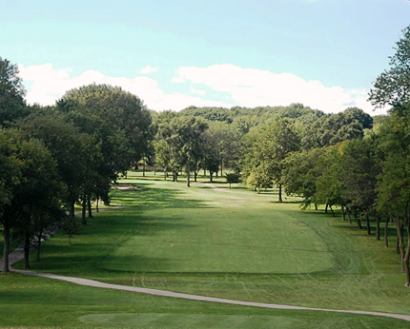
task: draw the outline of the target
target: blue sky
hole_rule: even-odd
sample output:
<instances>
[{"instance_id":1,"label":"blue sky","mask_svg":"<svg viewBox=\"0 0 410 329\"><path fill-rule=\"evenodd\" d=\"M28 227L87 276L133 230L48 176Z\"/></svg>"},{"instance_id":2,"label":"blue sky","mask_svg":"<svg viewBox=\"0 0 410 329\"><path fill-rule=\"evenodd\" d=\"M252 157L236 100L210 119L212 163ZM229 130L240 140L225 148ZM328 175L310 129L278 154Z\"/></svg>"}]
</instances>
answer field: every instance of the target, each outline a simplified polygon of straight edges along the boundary
<instances>
[{"instance_id":1,"label":"blue sky","mask_svg":"<svg viewBox=\"0 0 410 329\"><path fill-rule=\"evenodd\" d=\"M349 106L358 106L372 113L372 106L366 102L367 94L378 74L388 67L388 57L394 53L393 47L401 36L401 30L410 24L410 0L218 0L164 0L142 1L137 0L99 1L82 0L62 1L39 0L35 1L0 0L0 56L18 64L28 92L28 102L51 104L69 89L93 82L116 84L142 98L148 107L159 111L165 109L179 110L190 105L203 106L241 106L288 105L295 101L328 112L338 112Z\"/></svg>"}]
</instances>

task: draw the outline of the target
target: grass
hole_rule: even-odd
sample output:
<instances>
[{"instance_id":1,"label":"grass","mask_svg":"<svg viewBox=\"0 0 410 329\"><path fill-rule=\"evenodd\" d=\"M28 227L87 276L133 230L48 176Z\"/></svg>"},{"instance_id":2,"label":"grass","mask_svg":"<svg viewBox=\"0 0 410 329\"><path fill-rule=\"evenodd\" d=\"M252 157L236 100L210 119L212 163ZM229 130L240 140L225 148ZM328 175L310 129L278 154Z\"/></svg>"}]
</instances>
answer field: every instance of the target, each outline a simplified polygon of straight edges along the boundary
<instances>
[{"instance_id":1,"label":"grass","mask_svg":"<svg viewBox=\"0 0 410 329\"><path fill-rule=\"evenodd\" d=\"M408 303L409 291L403 287L404 279L393 251L340 220L313 211L301 212L295 203L274 204L271 190L266 192L268 196L258 195L236 185L232 190L222 180L215 183L219 190L195 183L189 190L181 183L164 182L162 177L154 176L143 177L132 172L123 183L138 185L138 190L112 190L113 202L126 205L126 208L105 212L90 220L80 236L74 238L70 247L67 237L57 235L44 244L43 261L32 263L34 269L49 272L96 279L105 282L139 286L234 299L327 308L367 310L410 314ZM0 326L113 327L160 328L382 328L390 327L409 328L409 324L403 321L375 317L317 312L279 311L188 301L82 287L65 283L14 275L0 275Z\"/></svg>"},{"instance_id":2,"label":"grass","mask_svg":"<svg viewBox=\"0 0 410 329\"><path fill-rule=\"evenodd\" d=\"M271 310L174 299L84 287L40 278L15 275L0 275L0 327L5 328L145 328L155 329L206 328L270 328L293 329L312 328L362 328L383 329L393 327L399 329L408 328L408 323L403 321L377 317L328 313L320 312Z\"/></svg>"}]
</instances>

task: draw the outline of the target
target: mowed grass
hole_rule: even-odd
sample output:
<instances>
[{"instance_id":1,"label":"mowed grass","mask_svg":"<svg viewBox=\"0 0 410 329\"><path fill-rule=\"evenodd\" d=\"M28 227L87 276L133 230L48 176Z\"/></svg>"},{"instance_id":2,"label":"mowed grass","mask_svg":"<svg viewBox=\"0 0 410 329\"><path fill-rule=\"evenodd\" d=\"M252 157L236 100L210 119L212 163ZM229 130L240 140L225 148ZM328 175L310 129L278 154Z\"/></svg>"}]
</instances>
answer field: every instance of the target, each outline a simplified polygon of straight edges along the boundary
<instances>
[{"instance_id":1,"label":"mowed grass","mask_svg":"<svg viewBox=\"0 0 410 329\"><path fill-rule=\"evenodd\" d=\"M403 287L404 280L392 248L388 249L342 221L313 211L301 212L294 203L276 204L271 194L258 195L237 186L228 190L227 184L215 183L217 190L199 183L188 189L181 183L164 182L159 176L142 177L131 173L123 183L139 187L135 190L113 190L112 197L114 203L123 204L127 207L98 214L68 246L68 237L57 235L45 243L43 261L31 265L37 270L90 278L112 283L140 286L233 299L339 309L369 310L410 314L408 303L409 290ZM49 280L15 275L2 275L0 279L0 326L50 326L164 328L390 328L410 328L409 324L403 321L375 317L318 312L276 311L179 300L81 287Z\"/></svg>"},{"instance_id":2,"label":"mowed grass","mask_svg":"<svg viewBox=\"0 0 410 329\"><path fill-rule=\"evenodd\" d=\"M141 208L143 215L136 225L136 233L115 250L101 266L110 270L140 273L154 273L159 272L204 274L223 273L227 274L270 273L308 273L320 270L325 270L332 267L332 255L326 252L326 246L315 232L295 218L272 210L269 204L261 204L243 199L217 195L213 190L194 187L190 189L180 189L176 191L173 183L155 182L143 187L137 198L137 203ZM127 193L121 192L121 198L136 196L135 190Z\"/></svg>"},{"instance_id":3,"label":"mowed grass","mask_svg":"<svg viewBox=\"0 0 410 329\"><path fill-rule=\"evenodd\" d=\"M389 328L404 329L409 328L408 322L400 320L370 316L304 311L295 311L273 310L192 301L179 299L175 299L85 287L67 283L28 276L0 274L0 328L98 328L179 329L183 328L198 329L218 328L222 329L231 328L250 329L254 328L267 329L276 329L334 328L381 329Z\"/></svg>"}]
</instances>

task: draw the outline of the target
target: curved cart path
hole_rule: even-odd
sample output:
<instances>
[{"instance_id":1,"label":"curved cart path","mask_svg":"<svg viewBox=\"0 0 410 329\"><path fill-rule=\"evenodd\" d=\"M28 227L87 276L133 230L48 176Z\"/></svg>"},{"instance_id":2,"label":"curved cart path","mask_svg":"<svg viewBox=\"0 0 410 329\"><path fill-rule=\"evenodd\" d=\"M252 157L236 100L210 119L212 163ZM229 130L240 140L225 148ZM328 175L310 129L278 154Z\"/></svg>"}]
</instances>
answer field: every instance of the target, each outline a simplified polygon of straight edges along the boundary
<instances>
[{"instance_id":1,"label":"curved cart path","mask_svg":"<svg viewBox=\"0 0 410 329\"><path fill-rule=\"evenodd\" d=\"M378 316L400 319L410 322L410 315L406 315L387 313L364 311L342 310L315 308L286 305L252 302L226 299L179 293L169 291L121 285L109 284L98 281L87 279L63 276L59 275L31 271L21 270L10 268L11 271L19 274L28 275L63 281L84 286L99 288L133 292L165 297L186 299L190 300L210 302L237 305L263 308L288 310L319 311L343 313ZM24 252L23 248L18 248L9 255L10 265L24 258ZM123 206L118 206L114 208L123 208ZM0 267L2 264L2 259L0 259Z\"/></svg>"},{"instance_id":2,"label":"curved cart path","mask_svg":"<svg viewBox=\"0 0 410 329\"><path fill-rule=\"evenodd\" d=\"M20 274L29 275L68 282L80 285L99 288L126 291L165 297L177 298L200 301L229 304L265 308L271 309L294 310L319 311L367 315L387 317L410 321L410 316L408 315L395 314L376 312L364 311L342 310L337 310L317 308L301 307L297 306L274 304L251 302L218 298L187 294L168 291L120 285L110 284L88 279L63 276L45 273L12 269L12 271Z\"/></svg>"}]
</instances>

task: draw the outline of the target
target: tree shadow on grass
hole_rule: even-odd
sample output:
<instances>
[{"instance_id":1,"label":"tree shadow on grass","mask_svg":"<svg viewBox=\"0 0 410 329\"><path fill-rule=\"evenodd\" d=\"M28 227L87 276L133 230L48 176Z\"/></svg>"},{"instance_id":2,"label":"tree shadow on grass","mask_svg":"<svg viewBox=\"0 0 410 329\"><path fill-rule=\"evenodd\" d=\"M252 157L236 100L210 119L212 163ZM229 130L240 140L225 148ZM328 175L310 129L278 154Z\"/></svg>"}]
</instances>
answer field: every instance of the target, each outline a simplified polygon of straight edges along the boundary
<instances>
[{"instance_id":1,"label":"tree shadow on grass","mask_svg":"<svg viewBox=\"0 0 410 329\"><path fill-rule=\"evenodd\" d=\"M150 184L139 183L135 185L142 188L139 190L114 190L111 194L113 202L122 204L126 206L138 206L144 208L160 209L167 208L210 208L210 206L201 200L189 198L189 194L187 192L176 189L166 188L157 188Z\"/></svg>"}]
</instances>

